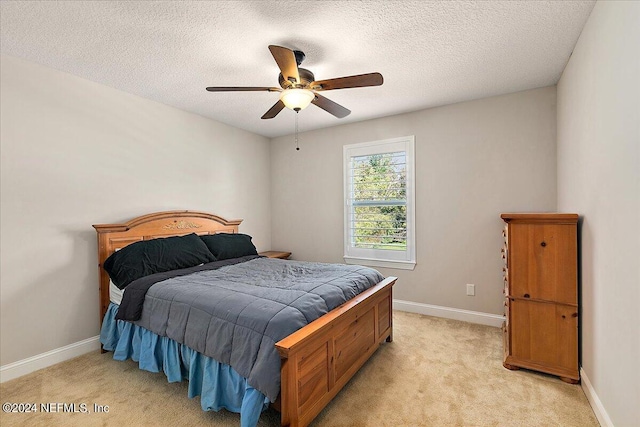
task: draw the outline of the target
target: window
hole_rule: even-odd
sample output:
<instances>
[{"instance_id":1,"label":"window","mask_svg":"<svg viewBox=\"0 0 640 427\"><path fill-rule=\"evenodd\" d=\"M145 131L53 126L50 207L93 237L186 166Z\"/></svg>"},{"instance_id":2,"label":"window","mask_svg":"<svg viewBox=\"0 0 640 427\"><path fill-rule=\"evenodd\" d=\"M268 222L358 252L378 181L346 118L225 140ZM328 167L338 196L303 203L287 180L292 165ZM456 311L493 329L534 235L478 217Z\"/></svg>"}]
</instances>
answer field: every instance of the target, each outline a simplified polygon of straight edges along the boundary
<instances>
[{"instance_id":1,"label":"window","mask_svg":"<svg viewBox=\"0 0 640 427\"><path fill-rule=\"evenodd\" d=\"M356 144L344 146L344 179L345 215L344 219L345 253L344 258L346 263L405 269L413 269L415 265L414 162L414 136L400 138Z\"/></svg>"}]
</instances>

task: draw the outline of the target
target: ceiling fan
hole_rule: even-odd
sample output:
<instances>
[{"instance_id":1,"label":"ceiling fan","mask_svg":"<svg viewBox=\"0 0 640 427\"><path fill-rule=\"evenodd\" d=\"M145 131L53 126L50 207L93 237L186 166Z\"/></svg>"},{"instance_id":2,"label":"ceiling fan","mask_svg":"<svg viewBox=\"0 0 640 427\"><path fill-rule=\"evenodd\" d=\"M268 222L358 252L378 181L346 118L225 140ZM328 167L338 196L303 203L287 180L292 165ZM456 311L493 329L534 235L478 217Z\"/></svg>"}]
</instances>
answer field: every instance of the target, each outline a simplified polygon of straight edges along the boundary
<instances>
[{"instance_id":1,"label":"ceiling fan","mask_svg":"<svg viewBox=\"0 0 640 427\"><path fill-rule=\"evenodd\" d=\"M280 99L260 118L265 119L274 118L283 108L287 107L297 112L305 108L311 103L339 118L345 118L351 111L321 95L317 92L338 89L377 86L383 85L383 76L379 73L371 73L316 81L312 71L299 67L306 55L301 51L278 46L270 45L269 49L280 69L279 80L280 88L276 87L207 87L206 90L211 92L256 91L281 92Z\"/></svg>"}]
</instances>

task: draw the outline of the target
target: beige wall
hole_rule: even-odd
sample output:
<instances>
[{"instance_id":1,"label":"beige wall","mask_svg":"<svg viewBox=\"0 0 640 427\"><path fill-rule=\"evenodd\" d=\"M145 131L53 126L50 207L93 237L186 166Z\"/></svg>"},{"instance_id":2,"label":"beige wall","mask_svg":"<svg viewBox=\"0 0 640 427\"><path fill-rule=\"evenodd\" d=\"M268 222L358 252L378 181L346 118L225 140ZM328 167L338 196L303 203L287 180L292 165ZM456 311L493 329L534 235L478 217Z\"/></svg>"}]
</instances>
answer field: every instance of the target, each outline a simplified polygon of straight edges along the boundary
<instances>
[{"instance_id":1,"label":"beige wall","mask_svg":"<svg viewBox=\"0 0 640 427\"><path fill-rule=\"evenodd\" d=\"M637 426L640 419L640 317L640 192L640 19L640 2L597 2L558 85L558 204L560 209L580 213L583 217L581 232L582 332L582 367L613 424L617 426Z\"/></svg>"},{"instance_id":2,"label":"beige wall","mask_svg":"<svg viewBox=\"0 0 640 427\"><path fill-rule=\"evenodd\" d=\"M270 171L268 139L44 67L7 56L1 56L1 163L0 350L0 366L98 335L97 244L92 224L120 222L145 213L174 209L204 210L229 218L245 218L240 230L252 234L259 249L270 248Z\"/></svg>"},{"instance_id":3,"label":"beige wall","mask_svg":"<svg viewBox=\"0 0 640 427\"><path fill-rule=\"evenodd\" d=\"M414 271L379 269L386 275L395 275L400 278L394 290L396 299L502 315L502 261L500 257L502 223L498 214L507 211L555 211L556 204L556 87L533 90L304 133L300 134L300 151L296 151L292 135L271 140L272 244L274 249L292 251L295 259L328 262L343 262L343 178L342 165L343 145L415 134L416 170L417 264ZM476 297L466 296L466 283L476 284ZM305 121L301 114L301 127Z\"/></svg>"}]
</instances>

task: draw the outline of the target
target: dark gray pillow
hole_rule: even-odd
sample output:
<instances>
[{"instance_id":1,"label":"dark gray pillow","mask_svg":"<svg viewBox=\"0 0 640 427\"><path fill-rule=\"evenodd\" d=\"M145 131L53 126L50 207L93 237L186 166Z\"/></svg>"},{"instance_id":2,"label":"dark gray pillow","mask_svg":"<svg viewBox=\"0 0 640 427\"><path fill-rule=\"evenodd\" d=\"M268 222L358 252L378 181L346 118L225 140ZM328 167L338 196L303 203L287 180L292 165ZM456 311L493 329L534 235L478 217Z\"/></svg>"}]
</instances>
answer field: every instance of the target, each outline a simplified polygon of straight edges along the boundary
<instances>
[{"instance_id":1,"label":"dark gray pillow","mask_svg":"<svg viewBox=\"0 0 640 427\"><path fill-rule=\"evenodd\" d=\"M217 234L200 236L211 253L215 256L217 260L221 260L241 257L251 255L256 255L258 254L256 249L252 242L252 237L245 234L235 233L231 234L227 233L219 233Z\"/></svg>"},{"instance_id":2,"label":"dark gray pillow","mask_svg":"<svg viewBox=\"0 0 640 427\"><path fill-rule=\"evenodd\" d=\"M197 234L193 233L188 235L146 240L131 244L114 253L104 261L104 267L113 282L119 289L123 289L134 280L152 274L191 267L217 260Z\"/></svg>"}]
</instances>

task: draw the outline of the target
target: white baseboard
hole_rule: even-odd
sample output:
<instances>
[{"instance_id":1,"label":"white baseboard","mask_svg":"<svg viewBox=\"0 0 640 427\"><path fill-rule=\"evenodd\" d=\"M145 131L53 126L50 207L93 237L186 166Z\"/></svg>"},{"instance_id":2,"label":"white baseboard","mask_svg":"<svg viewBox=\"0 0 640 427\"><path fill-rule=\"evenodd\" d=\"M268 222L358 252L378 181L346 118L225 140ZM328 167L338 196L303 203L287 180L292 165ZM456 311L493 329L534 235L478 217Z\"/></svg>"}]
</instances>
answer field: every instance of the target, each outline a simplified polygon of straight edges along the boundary
<instances>
[{"instance_id":1,"label":"white baseboard","mask_svg":"<svg viewBox=\"0 0 640 427\"><path fill-rule=\"evenodd\" d=\"M0 367L0 383L2 383L36 371L90 352L100 350L99 336L95 336L84 340L28 358L9 364Z\"/></svg>"},{"instance_id":2,"label":"white baseboard","mask_svg":"<svg viewBox=\"0 0 640 427\"><path fill-rule=\"evenodd\" d=\"M581 384L582 388L597 418L599 422L602 427L615 427L611 420L601 401L597 395L583 368L580 368Z\"/></svg>"},{"instance_id":3,"label":"white baseboard","mask_svg":"<svg viewBox=\"0 0 640 427\"><path fill-rule=\"evenodd\" d=\"M458 320L479 324L497 327L501 327L505 319L504 316L486 313L434 305L413 302L393 299L393 309L432 316Z\"/></svg>"}]
</instances>

